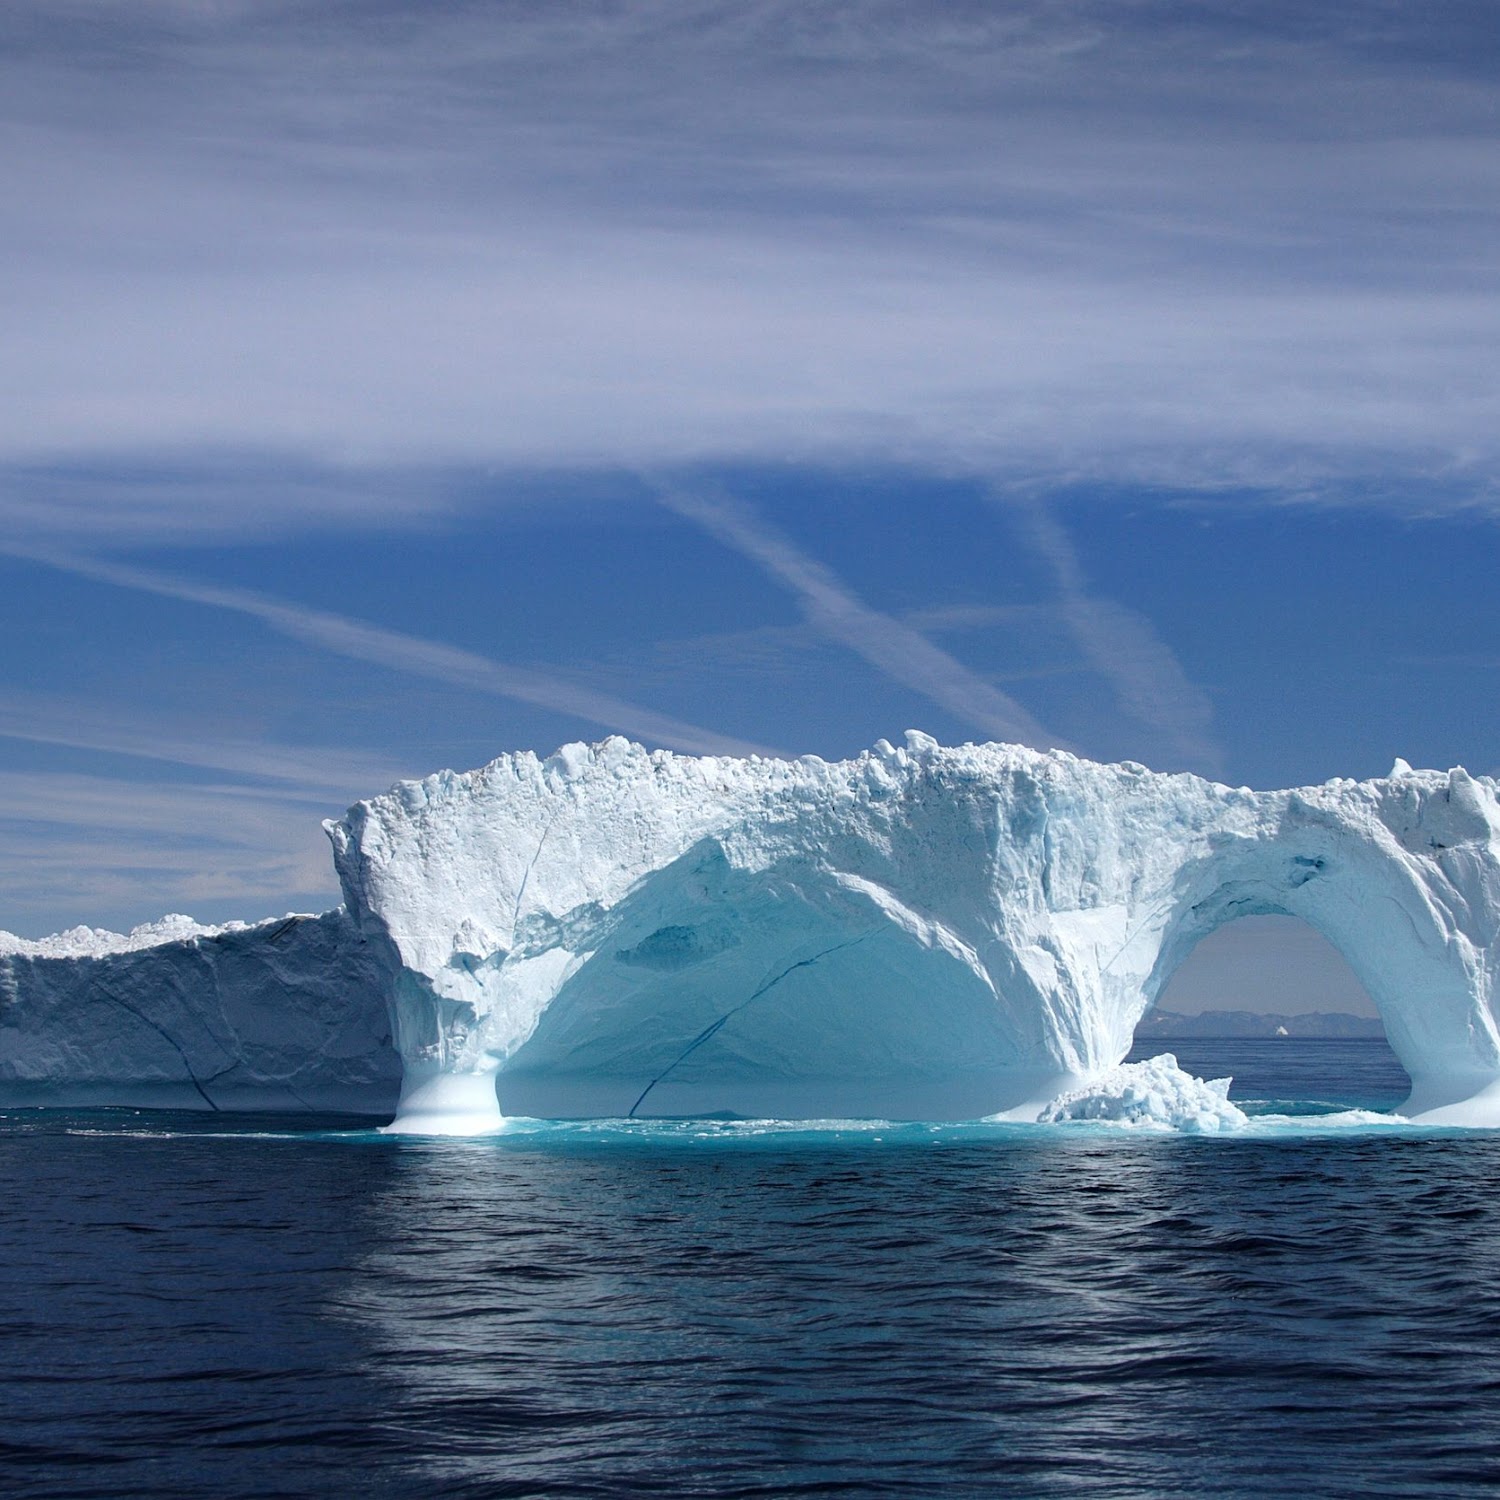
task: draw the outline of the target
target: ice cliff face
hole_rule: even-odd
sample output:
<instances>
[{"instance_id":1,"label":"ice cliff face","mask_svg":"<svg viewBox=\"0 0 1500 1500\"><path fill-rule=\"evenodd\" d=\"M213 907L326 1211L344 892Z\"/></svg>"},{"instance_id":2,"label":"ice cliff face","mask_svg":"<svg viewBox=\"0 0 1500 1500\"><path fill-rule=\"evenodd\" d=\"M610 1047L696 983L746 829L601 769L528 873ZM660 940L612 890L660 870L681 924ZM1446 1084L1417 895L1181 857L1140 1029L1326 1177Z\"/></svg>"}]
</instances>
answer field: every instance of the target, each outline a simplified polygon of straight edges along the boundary
<instances>
[{"instance_id":1,"label":"ice cliff face","mask_svg":"<svg viewBox=\"0 0 1500 1500\"><path fill-rule=\"evenodd\" d=\"M189 1108L389 1111L397 1097L401 1067L390 1041L387 1011L391 975L342 911L315 917L290 917L251 926L202 927L185 917L169 917L124 935L83 928L33 943L0 932L0 1105L123 1105Z\"/></svg>"},{"instance_id":2,"label":"ice cliff face","mask_svg":"<svg viewBox=\"0 0 1500 1500\"><path fill-rule=\"evenodd\" d=\"M913 731L901 750L887 744L846 763L681 757L613 739L402 784L327 825L349 912L394 973L395 1042L406 1067L399 1126L478 1129L506 1112L562 1114L889 1114L941 1119L1008 1111L1029 1115L1122 1061L1136 1023L1196 941L1235 916L1281 912L1305 919L1341 950L1381 1011L1391 1043L1415 1082L1410 1108L1433 1118L1500 1123L1500 1047L1496 987L1500 890L1495 783L1462 772L1414 772L1402 763L1385 779L1265 793L1004 745L944 747Z\"/></svg>"}]
</instances>

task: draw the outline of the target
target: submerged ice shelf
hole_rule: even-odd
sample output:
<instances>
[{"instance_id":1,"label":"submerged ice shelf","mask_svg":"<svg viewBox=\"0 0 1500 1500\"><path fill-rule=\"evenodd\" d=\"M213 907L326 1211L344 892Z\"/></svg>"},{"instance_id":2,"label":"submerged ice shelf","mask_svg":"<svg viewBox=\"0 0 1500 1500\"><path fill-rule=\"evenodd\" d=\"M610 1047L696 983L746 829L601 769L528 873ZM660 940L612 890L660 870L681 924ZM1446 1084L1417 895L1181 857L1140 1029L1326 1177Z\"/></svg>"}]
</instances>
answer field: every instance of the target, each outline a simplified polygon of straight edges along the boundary
<instances>
[{"instance_id":1,"label":"submerged ice shelf","mask_svg":"<svg viewBox=\"0 0 1500 1500\"><path fill-rule=\"evenodd\" d=\"M1170 1067L1119 1070L1136 1026L1195 942L1236 916L1278 912L1303 918L1340 949L1376 1004L1414 1090L1405 1110L1431 1123L1500 1125L1500 857L1494 781L1397 766L1387 778L1266 793L1000 744L946 748L915 732L846 762L677 756L614 738L401 784L327 824L346 907L319 918L208 930L174 917L124 938L83 929L34 944L0 935L0 1102L137 1102L387 1108L401 1072L396 1130L467 1133L498 1127L505 1115L651 1117L720 1113L789 1119L1167 1118L1195 1129L1235 1128L1239 1111L1217 1090Z\"/></svg>"}]
</instances>

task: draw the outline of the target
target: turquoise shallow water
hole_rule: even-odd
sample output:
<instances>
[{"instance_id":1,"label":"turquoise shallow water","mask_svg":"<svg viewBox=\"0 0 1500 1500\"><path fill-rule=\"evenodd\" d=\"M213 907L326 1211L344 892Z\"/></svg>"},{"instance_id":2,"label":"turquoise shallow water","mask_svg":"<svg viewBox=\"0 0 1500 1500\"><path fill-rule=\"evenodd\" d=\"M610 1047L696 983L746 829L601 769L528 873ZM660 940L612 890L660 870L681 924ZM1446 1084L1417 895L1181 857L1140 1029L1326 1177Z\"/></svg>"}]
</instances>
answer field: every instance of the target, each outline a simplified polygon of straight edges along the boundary
<instances>
[{"instance_id":1,"label":"turquoise shallow water","mask_svg":"<svg viewBox=\"0 0 1500 1500\"><path fill-rule=\"evenodd\" d=\"M1500 1134L1285 1125L1217 1139L1085 1127L761 1126L724 1122L534 1125L485 1141L384 1138L357 1121L26 1111L0 1116L0 1492L20 1496L452 1495L457 1496L1094 1496L1469 1495L1500 1480ZM1263 1098L1322 1110L1396 1102L1402 1080L1380 1043L1181 1043L1183 1064L1256 1082Z\"/></svg>"}]
</instances>

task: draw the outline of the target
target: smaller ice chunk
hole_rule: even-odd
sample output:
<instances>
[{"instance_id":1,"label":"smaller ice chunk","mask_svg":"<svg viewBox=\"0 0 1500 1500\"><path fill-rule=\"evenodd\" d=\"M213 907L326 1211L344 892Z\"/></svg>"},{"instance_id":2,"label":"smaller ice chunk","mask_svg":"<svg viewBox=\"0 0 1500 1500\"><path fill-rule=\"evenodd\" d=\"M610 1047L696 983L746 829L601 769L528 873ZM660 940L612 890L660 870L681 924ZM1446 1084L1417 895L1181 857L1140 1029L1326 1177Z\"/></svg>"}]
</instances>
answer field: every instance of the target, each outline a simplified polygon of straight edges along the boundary
<instances>
[{"instance_id":1,"label":"smaller ice chunk","mask_svg":"<svg viewBox=\"0 0 1500 1500\"><path fill-rule=\"evenodd\" d=\"M1142 1062L1122 1064L1053 1100L1040 1114L1040 1122L1093 1121L1190 1133L1214 1133L1246 1126L1249 1118L1227 1098L1231 1079L1202 1080L1180 1068L1173 1054L1165 1053Z\"/></svg>"},{"instance_id":2,"label":"smaller ice chunk","mask_svg":"<svg viewBox=\"0 0 1500 1500\"><path fill-rule=\"evenodd\" d=\"M571 781L576 780L586 772L591 762L592 756L590 748L587 744L580 742L572 742L562 746L543 763L547 768L556 771L564 780Z\"/></svg>"}]
</instances>

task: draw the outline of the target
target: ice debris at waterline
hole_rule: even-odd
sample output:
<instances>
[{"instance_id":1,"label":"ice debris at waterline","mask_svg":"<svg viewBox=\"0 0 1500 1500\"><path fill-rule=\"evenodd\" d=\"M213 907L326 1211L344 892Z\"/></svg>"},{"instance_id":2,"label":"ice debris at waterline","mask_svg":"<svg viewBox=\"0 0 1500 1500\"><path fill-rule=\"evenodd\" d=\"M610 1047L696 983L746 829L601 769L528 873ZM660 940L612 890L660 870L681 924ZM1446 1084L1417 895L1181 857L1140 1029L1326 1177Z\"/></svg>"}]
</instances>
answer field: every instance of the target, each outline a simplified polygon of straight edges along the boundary
<instances>
[{"instance_id":1,"label":"ice debris at waterline","mask_svg":"<svg viewBox=\"0 0 1500 1500\"><path fill-rule=\"evenodd\" d=\"M472 1132L499 1127L505 1115L642 1118L720 1113L759 1118L1038 1119L1065 1098L1083 1097L1126 1056L1135 1027L1194 943L1233 917L1271 912L1304 918L1342 952L1380 1010L1391 1045L1414 1082L1405 1110L1429 1123L1500 1125L1499 811L1494 780L1396 765L1389 777L1267 793L1006 745L946 747L915 731L851 760L684 757L612 739L404 782L327 826L348 914L328 914L334 972L281 964L291 1009L313 1024L387 1005L403 1076L396 1130ZM69 1028L90 1039L121 967L155 962L184 1013L144 1008L136 1033L110 1032L109 1086L128 1087L132 1045L169 1062L195 1007L222 1008L222 1073L206 1079L195 1054L191 1086L209 1098L221 1079L287 1076L240 1057L238 974L205 971L181 944L49 961L11 939L0 962L0 1103L18 1078L68 1089L75 1062L97 1082L99 1043L75 1060ZM270 923L237 936L256 953L277 941ZM331 1059L345 1054L314 1038L309 1051Z\"/></svg>"},{"instance_id":2,"label":"ice debris at waterline","mask_svg":"<svg viewBox=\"0 0 1500 1500\"><path fill-rule=\"evenodd\" d=\"M1093 1121L1192 1133L1213 1133L1247 1126L1250 1118L1228 1099L1230 1078L1205 1081L1181 1070L1174 1055L1168 1053L1137 1063L1129 1063L1107 1070L1080 1087L1066 1091L1040 1111L1039 1122Z\"/></svg>"}]
</instances>

